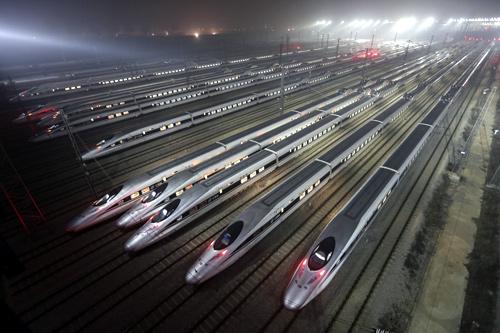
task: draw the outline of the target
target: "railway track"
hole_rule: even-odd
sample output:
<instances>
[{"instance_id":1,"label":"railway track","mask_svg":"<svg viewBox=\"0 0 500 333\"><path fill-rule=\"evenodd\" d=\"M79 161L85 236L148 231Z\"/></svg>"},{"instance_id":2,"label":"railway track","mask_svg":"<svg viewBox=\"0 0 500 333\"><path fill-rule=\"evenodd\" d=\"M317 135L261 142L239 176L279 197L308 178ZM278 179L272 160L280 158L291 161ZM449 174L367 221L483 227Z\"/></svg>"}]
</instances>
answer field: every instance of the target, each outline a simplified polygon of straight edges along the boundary
<instances>
[{"instance_id":1,"label":"railway track","mask_svg":"<svg viewBox=\"0 0 500 333\"><path fill-rule=\"evenodd\" d=\"M329 141L333 140L337 141L340 138L344 137L349 134L347 130L353 127L361 125L359 124L352 124L346 130L331 137ZM50 250L58 247L58 244L54 244L53 242L49 242L50 246L48 248L42 249L38 252L38 256ZM315 155L317 150L325 150L320 147L316 147L311 150L304 153L309 157ZM25 263L37 257L32 255L34 253L26 252L31 256L21 256L21 258ZM95 235L92 235L91 240L82 247L82 249L86 249L88 246L92 247L92 243L95 243ZM66 235L63 239L67 242L75 238L68 235ZM370 116L367 114L362 120L360 117L360 122L367 119ZM82 236L79 235L75 237L81 238L79 237L85 237L85 233L81 233ZM108 234L104 234L97 238L101 239ZM276 172L280 171L284 166L276 170ZM110 233L114 233L114 225ZM58 261L64 258L58 258L57 262ZM286 170L282 171L282 172L286 173ZM47 266L52 266L52 262L51 264ZM32 273L36 273L33 270ZM299 164L297 167L301 165ZM56 263L54 260L54 264ZM102 244L105 245L107 244Z\"/></svg>"},{"instance_id":2,"label":"railway track","mask_svg":"<svg viewBox=\"0 0 500 333\"><path fill-rule=\"evenodd\" d=\"M109 265L108 263L105 263L103 267ZM116 264L116 260L111 260L112 263L114 261ZM177 253L179 252L177 251L173 251ZM213 232L212 235L214 234ZM184 243L183 241L182 243ZM188 241L187 243L189 243ZM221 227L222 229L222 226ZM220 231L220 228L219 229Z\"/></svg>"},{"instance_id":3,"label":"railway track","mask_svg":"<svg viewBox=\"0 0 500 333\"><path fill-rule=\"evenodd\" d=\"M317 194L318 199L296 212L277 230L260 245L252 250L259 258L250 258L250 253L220 276L200 287L184 285L184 273L208 241L221 231L244 207L265 189L297 170L307 160L321 153L329 144L322 142L321 147L315 147L259 181L240 195L237 202L230 200L209 214L204 222L188 228L156 246L150 251L131 258L124 254L121 245L129 235L115 229L111 223L74 237L65 235L45 236L21 258L30 265L30 274L13 281L14 299L33 299L32 304L20 310L33 327L40 330L73 331L104 329L113 314L120 313L121 321L113 328L119 331L128 327L133 331L144 331L166 328L232 331L242 319L254 320L248 327L269 331L300 328L306 315L290 313L281 309L281 290L276 290L276 284L282 282L304 248L303 244L315 234L327 216L331 215L370 172L371 168L397 145L398 140L420 115L408 111L405 124L400 128L393 125L365 152L348 165L357 172L344 170ZM368 114L327 139L331 143L348 135L348 130L360 125L369 116ZM350 323L337 312L339 317L331 321L325 329L337 327L339 322L346 326ZM61 206L67 206L82 190L66 197L61 195ZM207 136L200 128L199 134L189 138L178 138L178 142L189 140L195 141ZM423 100L414 102L410 109L424 108L432 101ZM351 325L356 329L363 329L357 317ZM111 160L105 169L120 168ZM55 261L44 261L59 251ZM79 299L68 309L68 300ZM63 217L75 211L69 206ZM245 313L249 309L256 319ZM190 313L192 321L184 320ZM333 209L333 201L337 201Z\"/></svg>"},{"instance_id":4,"label":"railway track","mask_svg":"<svg viewBox=\"0 0 500 333\"><path fill-rule=\"evenodd\" d=\"M340 182L333 186L329 183L318 194L324 201L313 204L312 207L300 207L300 219L308 223L301 224L296 221L286 222L294 225L295 229L283 231L290 237L280 237L278 241L271 242L267 239L267 244L260 247L271 247L263 255L259 254L259 259L256 265L252 264L253 270L244 269L248 277L225 292L224 297L220 298L221 291L213 298L218 298L217 303L201 306L206 311L191 327L177 326L177 330L214 331L220 329L225 319L238 317L232 317L238 310L241 305L259 293L259 289L269 287L278 281L286 280L286 274L281 275L281 278L276 278L276 272L282 273L294 265L298 258L297 251L301 244L308 244L305 240L318 233L325 224L325 217L338 210L341 206L371 173L371 169L377 165L391 151L397 147L400 139L404 136L406 132L422 115L416 113L407 117L408 123L402 128L393 126L390 130L383 135L386 140L378 141L356 161L351 165L340 174ZM139 324L147 327L146 331L168 327L176 327L176 322L180 317L185 316L187 312L182 312L181 304L176 304L171 307L176 311L163 316L158 316L159 311L165 312L160 305L155 305L152 317L144 318ZM430 101L422 101L419 106L425 109ZM166 303L171 303L174 295L164 299ZM280 304L282 295L273 295ZM153 319L155 315L160 318L156 323ZM254 276L263 277L257 281ZM172 314L180 310L176 317ZM189 308L195 305L191 304L185 307ZM331 195L336 199L328 199ZM241 270L243 265L237 264ZM289 218L294 219L294 214ZM359 165L365 166L359 169ZM228 269L227 274L231 274ZM234 296L239 291L238 296ZM151 326L152 321L155 325Z\"/></svg>"},{"instance_id":5,"label":"railway track","mask_svg":"<svg viewBox=\"0 0 500 333\"><path fill-rule=\"evenodd\" d=\"M259 120L264 121L274 116L270 111L275 103L259 107L254 111L245 115L229 115L227 121L214 124L204 124L197 127L194 131L177 133L172 136L173 140L167 143L162 140L155 140L150 148L137 149L128 157L123 158L124 153L112 157L111 162L102 165L108 174L113 174L115 184L121 182L144 169L144 161L139 158L148 156L148 169L162 164L166 160L173 158L198 145L201 140L207 140L206 130L211 129L217 132L213 140L220 138L219 132L227 135L248 127L252 124L257 123L259 118L255 119L255 115L260 112L265 113ZM41 170L39 174L25 180L32 184L31 189L35 192L36 196L47 197L56 202L64 198L64 206L62 201L60 206L51 202L50 207L54 210L46 212L48 216L59 215L64 212L81 208L84 202L93 200L90 196L83 198L79 195L80 205L68 205L66 200L71 194L77 195L84 191L87 185L82 175L74 170L79 170L79 165L71 157L72 152L68 158L68 164L58 162L58 169L48 173L45 165L36 166L34 170ZM334 89L328 85L320 89L312 91L305 91L291 100L290 109L304 102L304 98L308 99L318 97L324 93L331 92L343 86L352 84L358 78L353 78L348 81L338 82ZM99 179L92 179L98 191L102 191L110 187L109 180L104 174L99 174ZM63 187L72 177L72 190L68 192ZM57 179L61 179L48 185L44 181L48 179ZM155 152L154 157L145 155L151 151ZM375 75L385 69L379 69L373 74ZM241 128L242 123L247 123L246 127ZM242 116L246 117L247 121L242 121ZM190 144L184 144L191 138Z\"/></svg>"},{"instance_id":6,"label":"railway track","mask_svg":"<svg viewBox=\"0 0 500 333\"><path fill-rule=\"evenodd\" d=\"M468 91L461 102L455 105L455 111L450 119L450 112L447 116L447 124L442 125L440 135L427 155L425 161L421 161L418 170L414 170L412 179L408 179L406 188L414 189L402 191L402 200L393 200L396 207L385 214L390 222L371 255L368 261L356 283L363 286L363 301L356 304L357 308L353 307L353 303L341 314L343 319L347 317L342 314L350 313L348 321L352 331L359 325L361 316L366 309L375 289L380 280L385 269L389 264L396 247L416 210L425 190L429 186L432 176L438 170L439 164L446 154L446 149L457 132L464 118L469 105L472 101L473 96L480 87L476 86ZM335 318L331 319L328 330L335 331Z\"/></svg>"}]
</instances>

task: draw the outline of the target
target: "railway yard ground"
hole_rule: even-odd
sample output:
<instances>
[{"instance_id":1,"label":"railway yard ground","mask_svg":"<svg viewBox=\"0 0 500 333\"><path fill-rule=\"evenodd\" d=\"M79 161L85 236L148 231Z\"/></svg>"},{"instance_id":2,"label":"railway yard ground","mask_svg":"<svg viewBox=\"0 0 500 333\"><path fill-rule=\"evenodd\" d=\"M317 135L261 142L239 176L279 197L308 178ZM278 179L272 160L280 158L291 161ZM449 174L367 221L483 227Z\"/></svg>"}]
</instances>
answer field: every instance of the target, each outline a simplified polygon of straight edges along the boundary
<instances>
[{"instance_id":1,"label":"railway yard ground","mask_svg":"<svg viewBox=\"0 0 500 333\"><path fill-rule=\"evenodd\" d=\"M3 287L5 301L19 328L37 332L288 332L372 332L377 329L399 332L435 332L480 331L482 326L494 328L498 281L498 251L482 261L484 251L492 246L498 248L498 190L490 186L500 165L500 127L499 100L500 70L492 82L488 66L481 67L448 110L415 160L345 260L330 286L301 311L291 311L283 306L283 293L296 265L323 228L337 215L356 192L398 147L468 67L487 48L479 43L462 52L457 46L443 62L405 80L392 95L384 98L290 160L184 228L144 250L133 254L125 252L123 246L135 230L119 230L111 220L75 234L65 233L65 225L92 202L113 187L154 168L280 115L280 102L278 98L197 125L87 163L88 179L66 136L38 143L27 142L33 131L30 126L12 125L11 121L25 103L6 105L0 115L1 144L10 157L4 161L4 168L14 165L44 214L44 220L27 219L21 224L9 204L1 205L0 246L7 262ZM215 237L255 200L268 190L296 173L415 88L447 64L451 65L467 53L470 64L460 63L413 101L401 116L388 124L377 138L359 153L326 184L237 262L200 286L185 283L185 273ZM430 48L373 64L366 68L290 94L285 99L285 112L360 82L390 72L394 67L430 54ZM76 136L78 147L100 141L103 131L116 132L146 125L163 117L162 112L80 132ZM230 92L173 108L177 114L218 103L236 94ZM464 156L458 154L468 135L472 138ZM488 267L482 291L481 267ZM247 87L237 94L251 93L256 87ZM95 197L88 185L89 179L99 196ZM486 306L494 312L479 312L480 306ZM472 126L477 119L480 123L476 131Z\"/></svg>"}]
</instances>

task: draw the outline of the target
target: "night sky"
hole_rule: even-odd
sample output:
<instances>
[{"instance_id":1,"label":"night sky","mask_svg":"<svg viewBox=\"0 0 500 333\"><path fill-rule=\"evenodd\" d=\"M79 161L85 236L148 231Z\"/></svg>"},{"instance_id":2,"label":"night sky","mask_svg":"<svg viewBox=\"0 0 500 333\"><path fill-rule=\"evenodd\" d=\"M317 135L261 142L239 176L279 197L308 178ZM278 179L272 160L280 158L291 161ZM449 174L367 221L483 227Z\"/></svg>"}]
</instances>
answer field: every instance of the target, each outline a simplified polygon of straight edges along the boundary
<instances>
[{"instance_id":1,"label":"night sky","mask_svg":"<svg viewBox=\"0 0 500 333\"><path fill-rule=\"evenodd\" d=\"M384 0L380 1L358 0L241 0L179 0L175 1L167 0L62 0L1 0L0 5L0 28L20 28L42 32L58 32L88 34L142 32L168 30L179 31L203 27L208 28L263 28L266 23L280 28L296 25L304 25L321 18L339 19L370 18L394 18L411 15L420 16L453 17L500 16L500 0L415 0L411 1L397 0Z\"/></svg>"}]
</instances>

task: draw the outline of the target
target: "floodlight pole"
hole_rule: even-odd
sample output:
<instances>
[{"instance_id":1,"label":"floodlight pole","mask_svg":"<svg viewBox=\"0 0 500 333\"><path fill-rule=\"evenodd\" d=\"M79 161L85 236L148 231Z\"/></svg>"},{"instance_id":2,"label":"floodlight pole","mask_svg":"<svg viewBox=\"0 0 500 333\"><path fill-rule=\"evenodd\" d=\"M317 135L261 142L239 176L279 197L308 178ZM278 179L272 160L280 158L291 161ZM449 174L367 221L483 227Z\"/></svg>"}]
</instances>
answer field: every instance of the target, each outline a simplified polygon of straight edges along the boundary
<instances>
[{"instance_id":1,"label":"floodlight pole","mask_svg":"<svg viewBox=\"0 0 500 333\"><path fill-rule=\"evenodd\" d=\"M330 34L328 32L326 42L325 53L325 57L327 52L328 51L329 39Z\"/></svg>"},{"instance_id":2,"label":"floodlight pole","mask_svg":"<svg viewBox=\"0 0 500 333\"><path fill-rule=\"evenodd\" d=\"M340 38L337 39L336 55L338 58L339 52Z\"/></svg>"},{"instance_id":3,"label":"floodlight pole","mask_svg":"<svg viewBox=\"0 0 500 333\"><path fill-rule=\"evenodd\" d=\"M432 35L431 38L428 48L428 52L426 53L429 53L431 49L431 47L434 37L434 35Z\"/></svg>"},{"instance_id":4,"label":"floodlight pole","mask_svg":"<svg viewBox=\"0 0 500 333\"><path fill-rule=\"evenodd\" d=\"M283 37L281 38L280 49L280 67L281 73L280 92L280 109L281 113L284 113L284 92L285 94L284 87L284 76L285 76L282 59L283 47Z\"/></svg>"},{"instance_id":5,"label":"floodlight pole","mask_svg":"<svg viewBox=\"0 0 500 333\"><path fill-rule=\"evenodd\" d=\"M366 48L365 53L365 61L364 65L362 69L362 82L364 82L365 78L365 72L367 71L365 71L368 61L368 50L370 49Z\"/></svg>"},{"instance_id":6,"label":"floodlight pole","mask_svg":"<svg viewBox=\"0 0 500 333\"><path fill-rule=\"evenodd\" d=\"M63 122L64 125L68 134L69 139L75 153L82 169L83 170L85 179L95 199L96 197L97 199L97 194L93 185L90 179L90 174L88 170L85 162L84 162L77 146L75 138L68 121L66 113L64 112L64 108L60 108L61 115Z\"/></svg>"},{"instance_id":7,"label":"floodlight pole","mask_svg":"<svg viewBox=\"0 0 500 333\"><path fill-rule=\"evenodd\" d=\"M368 62L368 53L369 49L371 50L373 47L374 40L375 34L372 34L371 45L370 43L370 47L371 48L366 48L365 53L365 63L362 70L362 80L364 83L365 77L365 70L367 66Z\"/></svg>"},{"instance_id":8,"label":"floodlight pole","mask_svg":"<svg viewBox=\"0 0 500 333\"><path fill-rule=\"evenodd\" d=\"M409 50L409 46L411 42L411 40L408 40L408 43L406 48L404 57L403 62L406 61Z\"/></svg>"},{"instance_id":9,"label":"floodlight pole","mask_svg":"<svg viewBox=\"0 0 500 333\"><path fill-rule=\"evenodd\" d=\"M397 42L397 38L398 34L397 32L395 33L394 42L396 43Z\"/></svg>"}]
</instances>

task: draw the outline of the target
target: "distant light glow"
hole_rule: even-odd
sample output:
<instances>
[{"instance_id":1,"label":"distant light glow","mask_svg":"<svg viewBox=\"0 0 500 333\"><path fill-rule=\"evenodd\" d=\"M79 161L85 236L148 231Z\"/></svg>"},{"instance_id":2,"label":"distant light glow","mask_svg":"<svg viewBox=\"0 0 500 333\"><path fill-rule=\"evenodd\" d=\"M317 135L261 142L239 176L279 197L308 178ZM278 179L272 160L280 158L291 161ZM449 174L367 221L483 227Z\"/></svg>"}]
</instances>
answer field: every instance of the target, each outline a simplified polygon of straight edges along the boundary
<instances>
[{"instance_id":1,"label":"distant light glow","mask_svg":"<svg viewBox=\"0 0 500 333\"><path fill-rule=\"evenodd\" d=\"M319 26L324 27L328 26L332 24L332 21L330 20L326 20L322 19L324 20L319 20L315 22L314 26Z\"/></svg>"},{"instance_id":2,"label":"distant light glow","mask_svg":"<svg viewBox=\"0 0 500 333\"><path fill-rule=\"evenodd\" d=\"M404 18L401 18L395 22L394 27L393 25L393 30L400 33L405 32L411 29L416 25L417 21L418 20L414 17L408 17Z\"/></svg>"},{"instance_id":3,"label":"distant light glow","mask_svg":"<svg viewBox=\"0 0 500 333\"><path fill-rule=\"evenodd\" d=\"M435 18L431 17L429 17L425 19L419 24L418 30L424 30L428 29L433 26L436 21Z\"/></svg>"},{"instance_id":4,"label":"distant light glow","mask_svg":"<svg viewBox=\"0 0 500 333\"><path fill-rule=\"evenodd\" d=\"M199 38L199 34L200 33L196 32L193 34L195 38Z\"/></svg>"}]
</instances>

